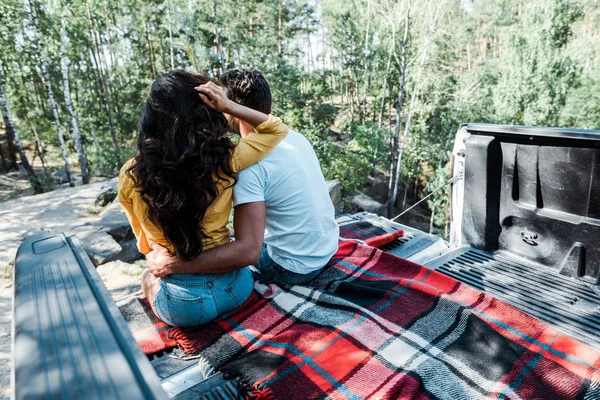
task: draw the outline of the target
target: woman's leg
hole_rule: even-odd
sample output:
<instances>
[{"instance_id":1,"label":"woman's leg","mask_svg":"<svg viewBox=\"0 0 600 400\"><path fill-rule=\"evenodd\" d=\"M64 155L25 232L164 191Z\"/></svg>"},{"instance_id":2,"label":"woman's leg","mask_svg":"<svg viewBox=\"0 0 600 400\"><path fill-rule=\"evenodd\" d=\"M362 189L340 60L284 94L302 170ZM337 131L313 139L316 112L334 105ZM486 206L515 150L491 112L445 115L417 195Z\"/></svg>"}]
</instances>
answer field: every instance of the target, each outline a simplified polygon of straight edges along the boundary
<instances>
[{"instance_id":1,"label":"woman's leg","mask_svg":"<svg viewBox=\"0 0 600 400\"><path fill-rule=\"evenodd\" d=\"M141 277L142 283L141 281L142 290L145 296L152 308L155 314L157 314L155 308L154 310L155 304L155 299L156 293L159 287L159 282L157 278L147 269L142 273Z\"/></svg>"}]
</instances>

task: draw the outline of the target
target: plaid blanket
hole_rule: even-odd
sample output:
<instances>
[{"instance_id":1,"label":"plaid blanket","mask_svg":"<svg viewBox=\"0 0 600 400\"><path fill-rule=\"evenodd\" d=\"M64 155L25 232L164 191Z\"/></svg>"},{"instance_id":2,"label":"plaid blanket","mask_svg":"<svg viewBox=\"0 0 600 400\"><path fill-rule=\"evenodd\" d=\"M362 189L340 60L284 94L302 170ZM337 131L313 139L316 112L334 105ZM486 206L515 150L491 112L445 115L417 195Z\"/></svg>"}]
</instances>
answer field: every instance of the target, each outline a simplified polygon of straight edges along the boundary
<instances>
[{"instance_id":1,"label":"plaid blanket","mask_svg":"<svg viewBox=\"0 0 600 400\"><path fill-rule=\"evenodd\" d=\"M344 239L355 239L364 241L372 238L382 236L386 234L386 231L380 227L374 225L369 221L360 220L356 222L340 226L340 236Z\"/></svg>"},{"instance_id":2,"label":"plaid blanket","mask_svg":"<svg viewBox=\"0 0 600 400\"><path fill-rule=\"evenodd\" d=\"M281 287L257 283L253 301L212 323L197 329L173 329L170 334L186 352L199 354L221 371L240 378L253 392L254 397L269 397L285 399L394 399L401 398L430 399L479 399L483 398L518 399L600 399L600 352L572 339L515 308L467 286L449 277L368 246L345 241L326 269L308 286Z\"/></svg>"},{"instance_id":3,"label":"plaid blanket","mask_svg":"<svg viewBox=\"0 0 600 400\"><path fill-rule=\"evenodd\" d=\"M172 339L169 335L170 327L158 319L151 310L147 301L143 295L140 294L127 297L117 302L119 308L127 323L130 330L144 352L149 355L173 348L177 346L177 342ZM387 233L382 229L373 225L367 221L359 221L358 223L344 226L339 230L343 234L347 234L344 237L366 241L372 240L383 239L383 243L391 241L396 237ZM251 303L255 301L254 296L245 303ZM246 305L242 305L240 309L246 308Z\"/></svg>"},{"instance_id":4,"label":"plaid blanket","mask_svg":"<svg viewBox=\"0 0 600 400\"><path fill-rule=\"evenodd\" d=\"M153 354L177 346L176 342L168 336L168 332L171 327L160 320L154 315L146 298L142 295L135 295L124 298L116 303L128 324L130 330L145 354Z\"/></svg>"}]
</instances>

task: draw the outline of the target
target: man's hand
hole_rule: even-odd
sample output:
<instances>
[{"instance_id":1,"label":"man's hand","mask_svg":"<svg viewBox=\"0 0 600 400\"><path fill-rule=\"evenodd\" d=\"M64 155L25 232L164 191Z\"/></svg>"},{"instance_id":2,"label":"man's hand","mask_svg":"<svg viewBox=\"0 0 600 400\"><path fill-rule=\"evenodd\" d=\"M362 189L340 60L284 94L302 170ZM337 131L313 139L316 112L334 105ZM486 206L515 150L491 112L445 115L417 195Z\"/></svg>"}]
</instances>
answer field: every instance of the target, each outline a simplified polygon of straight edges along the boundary
<instances>
[{"instance_id":1,"label":"man's hand","mask_svg":"<svg viewBox=\"0 0 600 400\"><path fill-rule=\"evenodd\" d=\"M231 101L228 99L224 89L212 82L208 82L195 88L199 93L199 95L205 104L216 111L225 113L228 112Z\"/></svg>"},{"instance_id":2,"label":"man's hand","mask_svg":"<svg viewBox=\"0 0 600 400\"><path fill-rule=\"evenodd\" d=\"M147 265L148 270L156 277L158 278L167 276L176 272L176 267L180 260L179 258L170 255L168 250L164 247L156 243L150 242L151 252L146 255Z\"/></svg>"}]
</instances>

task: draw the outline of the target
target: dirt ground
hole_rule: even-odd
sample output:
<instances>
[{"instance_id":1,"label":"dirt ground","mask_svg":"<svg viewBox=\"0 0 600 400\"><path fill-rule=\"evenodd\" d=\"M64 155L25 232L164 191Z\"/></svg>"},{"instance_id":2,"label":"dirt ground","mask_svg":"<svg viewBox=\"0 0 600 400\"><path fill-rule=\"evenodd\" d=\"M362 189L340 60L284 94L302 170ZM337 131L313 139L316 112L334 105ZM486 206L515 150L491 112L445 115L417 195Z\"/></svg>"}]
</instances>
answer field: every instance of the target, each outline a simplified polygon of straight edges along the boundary
<instances>
[{"instance_id":1,"label":"dirt ground","mask_svg":"<svg viewBox=\"0 0 600 400\"><path fill-rule=\"evenodd\" d=\"M11 349L11 345L10 341L11 333L11 311L12 307L11 303L12 291L12 280L0 278L0 399L10 399Z\"/></svg>"}]
</instances>

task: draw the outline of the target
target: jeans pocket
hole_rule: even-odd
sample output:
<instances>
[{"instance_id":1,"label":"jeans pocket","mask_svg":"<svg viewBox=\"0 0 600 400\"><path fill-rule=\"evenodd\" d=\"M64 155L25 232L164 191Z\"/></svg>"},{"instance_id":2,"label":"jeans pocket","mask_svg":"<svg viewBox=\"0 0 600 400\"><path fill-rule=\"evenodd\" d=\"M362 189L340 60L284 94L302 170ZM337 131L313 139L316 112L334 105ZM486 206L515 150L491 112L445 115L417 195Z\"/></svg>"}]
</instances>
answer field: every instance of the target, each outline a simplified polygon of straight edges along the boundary
<instances>
[{"instance_id":1,"label":"jeans pocket","mask_svg":"<svg viewBox=\"0 0 600 400\"><path fill-rule=\"evenodd\" d=\"M235 271L235 275L232 281L225 289L225 290L229 295L238 307L246 301L250 295L254 286L254 281L253 276L251 272L248 268L244 268L239 270Z\"/></svg>"},{"instance_id":2,"label":"jeans pocket","mask_svg":"<svg viewBox=\"0 0 600 400\"><path fill-rule=\"evenodd\" d=\"M171 325L181 327L191 327L200 325L208 321L205 314L203 297L187 298L178 297L169 293L165 293L163 298L164 304L159 308L166 312L166 317L169 321Z\"/></svg>"}]
</instances>

